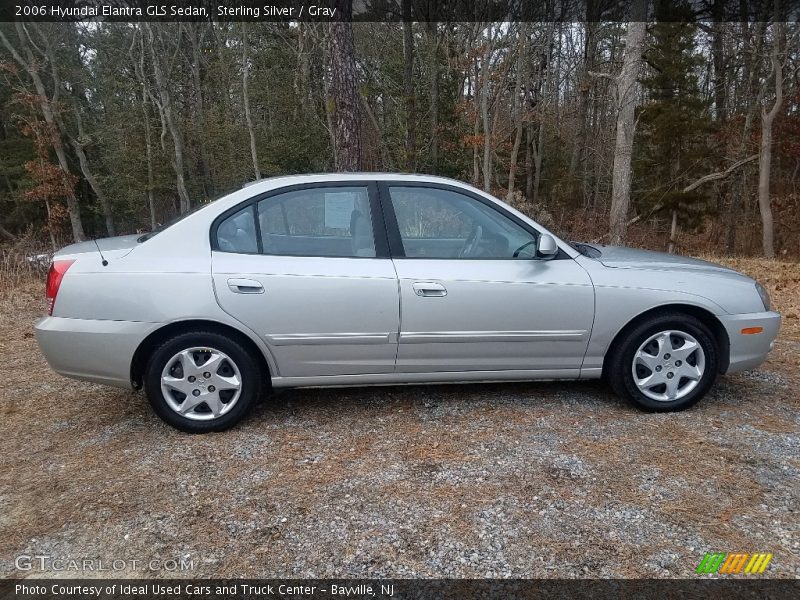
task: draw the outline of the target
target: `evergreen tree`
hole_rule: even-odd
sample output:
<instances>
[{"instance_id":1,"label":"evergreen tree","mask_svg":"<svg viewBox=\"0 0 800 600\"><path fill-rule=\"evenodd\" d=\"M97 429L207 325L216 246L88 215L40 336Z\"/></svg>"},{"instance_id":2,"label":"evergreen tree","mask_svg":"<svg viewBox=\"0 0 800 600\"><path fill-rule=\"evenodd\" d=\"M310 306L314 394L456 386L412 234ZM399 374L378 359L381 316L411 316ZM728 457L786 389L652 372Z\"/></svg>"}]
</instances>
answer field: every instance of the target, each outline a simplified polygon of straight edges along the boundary
<instances>
[{"instance_id":1,"label":"evergreen tree","mask_svg":"<svg viewBox=\"0 0 800 600\"><path fill-rule=\"evenodd\" d=\"M696 224L699 216L707 209L702 192L682 193L682 187L708 170L701 160L709 154L705 145L709 126L708 101L701 96L698 81L698 68L703 60L696 47L696 24L691 22L691 9L687 3L676 3L672 0L660 0L656 7L656 24L652 27L650 44L645 53L648 74L642 80L647 99L641 109L636 156L638 181L638 202L640 211L647 212L656 204L675 212L683 223Z\"/></svg>"}]
</instances>

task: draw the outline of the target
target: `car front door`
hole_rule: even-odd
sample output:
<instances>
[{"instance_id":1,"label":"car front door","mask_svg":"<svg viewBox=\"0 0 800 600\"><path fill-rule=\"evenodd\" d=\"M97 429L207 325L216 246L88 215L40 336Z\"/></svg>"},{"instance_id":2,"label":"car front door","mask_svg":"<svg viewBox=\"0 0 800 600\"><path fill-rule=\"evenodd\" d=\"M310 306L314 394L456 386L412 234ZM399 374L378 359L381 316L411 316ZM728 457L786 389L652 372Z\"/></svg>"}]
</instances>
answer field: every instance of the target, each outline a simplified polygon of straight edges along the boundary
<instances>
[{"instance_id":1,"label":"car front door","mask_svg":"<svg viewBox=\"0 0 800 600\"><path fill-rule=\"evenodd\" d=\"M218 302L224 310L264 338L273 355L281 378L388 373L394 370L399 322L399 305L396 275L390 258L375 183L349 182L294 186L267 193L223 214L212 227L212 271Z\"/></svg>"},{"instance_id":2,"label":"car front door","mask_svg":"<svg viewBox=\"0 0 800 600\"><path fill-rule=\"evenodd\" d=\"M399 184L388 182L380 186L394 262L399 280L402 315L396 372L497 371L537 371L539 376L578 376L593 322L594 290L587 272L563 252L548 261L536 257L538 232L518 218L479 195L460 188L429 184Z\"/></svg>"}]
</instances>

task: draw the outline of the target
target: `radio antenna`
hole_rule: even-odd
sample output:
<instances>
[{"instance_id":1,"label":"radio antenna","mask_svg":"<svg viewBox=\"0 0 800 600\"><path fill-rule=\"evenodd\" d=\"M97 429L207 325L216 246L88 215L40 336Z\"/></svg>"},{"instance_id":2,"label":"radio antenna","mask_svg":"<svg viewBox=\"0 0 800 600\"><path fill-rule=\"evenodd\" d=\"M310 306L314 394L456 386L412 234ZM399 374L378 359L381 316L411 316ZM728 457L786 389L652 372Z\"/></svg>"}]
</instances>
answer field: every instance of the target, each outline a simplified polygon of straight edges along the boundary
<instances>
[{"instance_id":1,"label":"radio antenna","mask_svg":"<svg viewBox=\"0 0 800 600\"><path fill-rule=\"evenodd\" d=\"M101 258L101 263L104 267L108 265L108 262L104 257L96 238L92 238L96 246Z\"/></svg>"}]
</instances>

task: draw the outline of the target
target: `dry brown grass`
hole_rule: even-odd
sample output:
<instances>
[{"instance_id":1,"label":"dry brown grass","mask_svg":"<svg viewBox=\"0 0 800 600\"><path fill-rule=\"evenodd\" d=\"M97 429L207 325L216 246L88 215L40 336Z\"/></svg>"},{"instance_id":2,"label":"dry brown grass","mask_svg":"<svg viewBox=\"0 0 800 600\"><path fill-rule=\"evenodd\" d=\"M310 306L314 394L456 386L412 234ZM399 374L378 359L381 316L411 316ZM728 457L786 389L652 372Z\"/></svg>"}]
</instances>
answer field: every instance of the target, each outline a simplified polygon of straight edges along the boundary
<instances>
[{"instance_id":1,"label":"dry brown grass","mask_svg":"<svg viewBox=\"0 0 800 600\"><path fill-rule=\"evenodd\" d=\"M24 237L12 244L0 245L0 299L16 292L19 288L27 286L38 281L44 281L48 265L47 260L31 260L33 258L47 253L37 241Z\"/></svg>"},{"instance_id":2,"label":"dry brown grass","mask_svg":"<svg viewBox=\"0 0 800 600\"><path fill-rule=\"evenodd\" d=\"M618 401L601 384L518 384L289 391L260 407L244 425L220 435L186 436L160 423L139 394L64 379L50 373L32 337L32 325L43 309L41 281L13 287L0 301L0 354L10 358L11 381L0 389L0 454L8 458L0 474L0 575L13 574L12 558L21 552L88 557L152 558L188 553L198 561L195 576L485 576L488 566L503 565L515 576L690 576L706 550L775 552L772 576L791 577L800 574L796 537L799 463L796 456L800 402L789 382L797 370L797 323L787 317L775 352L759 373L722 378L708 399L689 412L665 415L640 414ZM770 290L777 310L795 311L800 264L717 259L758 277ZM674 566L660 570L649 557L676 554ZM473 552L481 556L478 566L468 561Z\"/></svg>"}]
</instances>

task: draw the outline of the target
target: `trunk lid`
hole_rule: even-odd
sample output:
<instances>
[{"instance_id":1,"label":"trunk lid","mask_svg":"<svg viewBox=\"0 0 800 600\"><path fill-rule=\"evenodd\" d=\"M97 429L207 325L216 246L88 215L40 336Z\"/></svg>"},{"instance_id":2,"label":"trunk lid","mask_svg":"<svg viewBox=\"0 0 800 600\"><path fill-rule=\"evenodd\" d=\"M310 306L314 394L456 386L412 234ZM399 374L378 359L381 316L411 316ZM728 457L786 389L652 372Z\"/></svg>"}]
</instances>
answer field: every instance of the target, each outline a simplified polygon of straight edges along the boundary
<instances>
[{"instance_id":1,"label":"trunk lid","mask_svg":"<svg viewBox=\"0 0 800 600\"><path fill-rule=\"evenodd\" d=\"M106 258L120 258L125 256L134 248L138 245L139 234L129 235L112 237L80 242L69 245L57 251L54 255L53 259L60 259L77 256L90 253L98 253L98 248Z\"/></svg>"}]
</instances>

